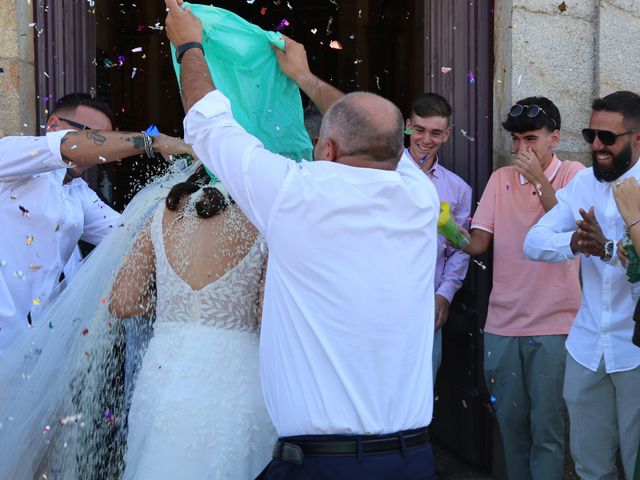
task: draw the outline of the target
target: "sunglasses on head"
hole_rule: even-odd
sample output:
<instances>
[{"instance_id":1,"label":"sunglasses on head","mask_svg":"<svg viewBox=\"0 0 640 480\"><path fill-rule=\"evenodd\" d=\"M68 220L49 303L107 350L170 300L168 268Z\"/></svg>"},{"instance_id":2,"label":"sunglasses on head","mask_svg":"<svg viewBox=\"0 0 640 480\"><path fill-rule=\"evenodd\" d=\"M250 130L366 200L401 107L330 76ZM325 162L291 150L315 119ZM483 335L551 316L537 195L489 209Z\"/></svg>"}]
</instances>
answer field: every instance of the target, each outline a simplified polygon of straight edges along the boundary
<instances>
[{"instance_id":1,"label":"sunglasses on head","mask_svg":"<svg viewBox=\"0 0 640 480\"><path fill-rule=\"evenodd\" d=\"M557 129L557 125L556 121L545 112L540 106L536 105L526 105L516 104L511 107L509 112L509 116L513 117L517 117L523 114L526 109L526 116L530 118L535 118L542 112L547 118L553 122L555 130Z\"/></svg>"},{"instance_id":2,"label":"sunglasses on head","mask_svg":"<svg viewBox=\"0 0 640 480\"><path fill-rule=\"evenodd\" d=\"M617 134L611 131L603 130L598 130L586 128L582 130L582 135L584 139L588 144L592 144L594 142L596 137L597 137L603 145L611 146L615 143L618 137L631 134L640 131L640 128L632 129L622 133Z\"/></svg>"},{"instance_id":3,"label":"sunglasses on head","mask_svg":"<svg viewBox=\"0 0 640 480\"><path fill-rule=\"evenodd\" d=\"M71 126L80 130L91 130L91 128L81 123L77 122L67 119L61 117L57 117L58 119L67 123Z\"/></svg>"}]
</instances>

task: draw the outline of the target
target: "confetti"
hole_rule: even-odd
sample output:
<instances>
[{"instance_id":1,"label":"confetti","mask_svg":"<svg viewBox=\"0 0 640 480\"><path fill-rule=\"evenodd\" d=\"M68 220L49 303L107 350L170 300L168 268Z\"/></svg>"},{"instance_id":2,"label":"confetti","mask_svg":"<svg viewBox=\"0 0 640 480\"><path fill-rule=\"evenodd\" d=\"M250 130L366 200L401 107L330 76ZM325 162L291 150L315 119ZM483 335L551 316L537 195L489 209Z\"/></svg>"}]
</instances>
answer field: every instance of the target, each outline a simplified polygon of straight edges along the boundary
<instances>
[{"instance_id":1,"label":"confetti","mask_svg":"<svg viewBox=\"0 0 640 480\"><path fill-rule=\"evenodd\" d=\"M106 422L108 425L112 426L115 424L116 418L113 413L108 407L103 414L103 418Z\"/></svg>"},{"instance_id":2,"label":"confetti","mask_svg":"<svg viewBox=\"0 0 640 480\"><path fill-rule=\"evenodd\" d=\"M255 1L256 0L246 0L247 4L252 5Z\"/></svg>"},{"instance_id":3,"label":"confetti","mask_svg":"<svg viewBox=\"0 0 640 480\"><path fill-rule=\"evenodd\" d=\"M36 298L32 300L32 304L35 305L41 305L41 301L40 298Z\"/></svg>"},{"instance_id":4,"label":"confetti","mask_svg":"<svg viewBox=\"0 0 640 480\"><path fill-rule=\"evenodd\" d=\"M56 226L54 231L57 232L61 231L60 230L60 225L58 225Z\"/></svg>"},{"instance_id":5,"label":"confetti","mask_svg":"<svg viewBox=\"0 0 640 480\"><path fill-rule=\"evenodd\" d=\"M30 218L30 214L29 210L24 207L20 205L19 206L19 210L20 210L23 217Z\"/></svg>"},{"instance_id":6,"label":"confetti","mask_svg":"<svg viewBox=\"0 0 640 480\"><path fill-rule=\"evenodd\" d=\"M14 276L22 280L23 280L27 277L26 276L25 272L24 272L20 270L15 272L14 271Z\"/></svg>"},{"instance_id":7,"label":"confetti","mask_svg":"<svg viewBox=\"0 0 640 480\"><path fill-rule=\"evenodd\" d=\"M444 66L440 68L441 73L445 74L449 73L452 69L451 67Z\"/></svg>"},{"instance_id":8,"label":"confetti","mask_svg":"<svg viewBox=\"0 0 640 480\"><path fill-rule=\"evenodd\" d=\"M106 297L101 297L100 301L102 304L106 304L107 301Z\"/></svg>"},{"instance_id":9,"label":"confetti","mask_svg":"<svg viewBox=\"0 0 640 480\"><path fill-rule=\"evenodd\" d=\"M495 404L497 400L495 396L491 396L490 399L490 403Z\"/></svg>"},{"instance_id":10,"label":"confetti","mask_svg":"<svg viewBox=\"0 0 640 480\"><path fill-rule=\"evenodd\" d=\"M566 12L567 8L565 1L562 2L562 3L558 5L558 8L561 13L562 13Z\"/></svg>"},{"instance_id":11,"label":"confetti","mask_svg":"<svg viewBox=\"0 0 640 480\"><path fill-rule=\"evenodd\" d=\"M517 85L520 86L522 79L522 75L521 73L518 77L517 81Z\"/></svg>"},{"instance_id":12,"label":"confetti","mask_svg":"<svg viewBox=\"0 0 640 480\"><path fill-rule=\"evenodd\" d=\"M404 132L407 135L411 135L415 132L411 129L405 129Z\"/></svg>"},{"instance_id":13,"label":"confetti","mask_svg":"<svg viewBox=\"0 0 640 480\"><path fill-rule=\"evenodd\" d=\"M160 132L156 125L152 124L145 130L145 132L146 134L153 137L154 136L159 136L160 134Z\"/></svg>"},{"instance_id":14,"label":"confetti","mask_svg":"<svg viewBox=\"0 0 640 480\"><path fill-rule=\"evenodd\" d=\"M480 269L484 271L487 269L486 265L485 265L481 262L477 260L473 259L473 262L477 264Z\"/></svg>"},{"instance_id":15,"label":"confetti","mask_svg":"<svg viewBox=\"0 0 640 480\"><path fill-rule=\"evenodd\" d=\"M276 31L280 31L289 26L290 24L289 22L285 17L276 28Z\"/></svg>"},{"instance_id":16,"label":"confetti","mask_svg":"<svg viewBox=\"0 0 640 480\"><path fill-rule=\"evenodd\" d=\"M4 260L0 261L0 268L2 269L6 268L7 263L5 262L7 261Z\"/></svg>"},{"instance_id":17,"label":"confetti","mask_svg":"<svg viewBox=\"0 0 640 480\"><path fill-rule=\"evenodd\" d=\"M475 138L469 135L466 130L460 129L461 133L462 133L463 137L472 142L475 142Z\"/></svg>"},{"instance_id":18,"label":"confetti","mask_svg":"<svg viewBox=\"0 0 640 480\"><path fill-rule=\"evenodd\" d=\"M333 49L342 50L343 48L340 42L336 40L332 40L329 45L329 47Z\"/></svg>"},{"instance_id":19,"label":"confetti","mask_svg":"<svg viewBox=\"0 0 640 480\"><path fill-rule=\"evenodd\" d=\"M468 81L470 85L474 85L476 84L476 80L473 71L468 71L467 75Z\"/></svg>"},{"instance_id":20,"label":"confetti","mask_svg":"<svg viewBox=\"0 0 640 480\"><path fill-rule=\"evenodd\" d=\"M81 333L82 333L83 337L84 336L88 335L89 331L86 327L85 329L83 329Z\"/></svg>"},{"instance_id":21,"label":"confetti","mask_svg":"<svg viewBox=\"0 0 640 480\"><path fill-rule=\"evenodd\" d=\"M45 434L49 432L50 430L50 426L48 425L46 425L43 430L43 434Z\"/></svg>"},{"instance_id":22,"label":"confetti","mask_svg":"<svg viewBox=\"0 0 640 480\"><path fill-rule=\"evenodd\" d=\"M137 72L137 67L133 67L132 69L131 78L133 79L135 76Z\"/></svg>"},{"instance_id":23,"label":"confetti","mask_svg":"<svg viewBox=\"0 0 640 480\"><path fill-rule=\"evenodd\" d=\"M465 400L463 398L462 403L462 404L465 409L467 408L467 404Z\"/></svg>"},{"instance_id":24,"label":"confetti","mask_svg":"<svg viewBox=\"0 0 640 480\"><path fill-rule=\"evenodd\" d=\"M28 235L26 239L26 245L30 246L31 245L32 245L34 239L33 235Z\"/></svg>"},{"instance_id":25,"label":"confetti","mask_svg":"<svg viewBox=\"0 0 640 480\"><path fill-rule=\"evenodd\" d=\"M164 26L159 22L157 22L152 26L148 26L149 29L153 30L160 31L164 30Z\"/></svg>"},{"instance_id":26,"label":"confetti","mask_svg":"<svg viewBox=\"0 0 640 480\"><path fill-rule=\"evenodd\" d=\"M311 31L311 33L315 35L317 32L317 28L313 28L309 31Z\"/></svg>"},{"instance_id":27,"label":"confetti","mask_svg":"<svg viewBox=\"0 0 640 480\"><path fill-rule=\"evenodd\" d=\"M267 11L267 7L262 7L260 11L260 14L264 16L265 15Z\"/></svg>"},{"instance_id":28,"label":"confetti","mask_svg":"<svg viewBox=\"0 0 640 480\"><path fill-rule=\"evenodd\" d=\"M50 321L48 325L48 327L50 330L54 330L54 327L51 321Z\"/></svg>"},{"instance_id":29,"label":"confetti","mask_svg":"<svg viewBox=\"0 0 640 480\"><path fill-rule=\"evenodd\" d=\"M59 421L60 424L65 425L77 423L78 421L82 419L82 414L77 414L73 415L69 415L61 418Z\"/></svg>"},{"instance_id":30,"label":"confetti","mask_svg":"<svg viewBox=\"0 0 640 480\"><path fill-rule=\"evenodd\" d=\"M136 47L131 50L132 53L137 53L142 52L143 48L141 47Z\"/></svg>"}]
</instances>

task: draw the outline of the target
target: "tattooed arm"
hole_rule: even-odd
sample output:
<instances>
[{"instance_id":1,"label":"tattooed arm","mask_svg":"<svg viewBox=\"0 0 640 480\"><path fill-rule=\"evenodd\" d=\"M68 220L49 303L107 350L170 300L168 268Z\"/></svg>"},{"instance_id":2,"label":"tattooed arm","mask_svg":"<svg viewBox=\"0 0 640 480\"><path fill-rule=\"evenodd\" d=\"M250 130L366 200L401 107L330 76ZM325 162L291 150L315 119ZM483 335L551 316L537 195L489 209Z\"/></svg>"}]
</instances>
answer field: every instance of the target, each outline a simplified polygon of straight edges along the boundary
<instances>
[{"instance_id":1,"label":"tattooed arm","mask_svg":"<svg viewBox=\"0 0 640 480\"><path fill-rule=\"evenodd\" d=\"M145 153L144 142L144 137L142 133L132 133L113 131L86 130L67 133L61 141L60 147L61 155L64 161L82 167L121 160L124 158ZM182 139L161 135L153 138L153 151L164 156L187 153L193 155L192 149Z\"/></svg>"}]
</instances>

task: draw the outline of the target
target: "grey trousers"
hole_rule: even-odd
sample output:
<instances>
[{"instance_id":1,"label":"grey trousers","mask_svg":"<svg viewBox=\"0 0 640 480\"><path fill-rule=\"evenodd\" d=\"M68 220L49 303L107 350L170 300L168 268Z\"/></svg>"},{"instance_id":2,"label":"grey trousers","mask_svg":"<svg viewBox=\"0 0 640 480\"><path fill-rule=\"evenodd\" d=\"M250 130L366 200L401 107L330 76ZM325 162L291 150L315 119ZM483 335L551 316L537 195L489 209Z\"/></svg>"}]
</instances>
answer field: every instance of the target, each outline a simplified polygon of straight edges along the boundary
<instances>
[{"instance_id":1,"label":"grey trousers","mask_svg":"<svg viewBox=\"0 0 640 480\"><path fill-rule=\"evenodd\" d=\"M575 361L571 355L567 354L564 394L570 418L570 445L577 472L581 479L592 480L617 479L616 454L619 447L625 474L627 479L632 479L640 440L640 367L628 371L606 374L603 359L595 373Z\"/></svg>"},{"instance_id":2,"label":"grey trousers","mask_svg":"<svg viewBox=\"0 0 640 480\"><path fill-rule=\"evenodd\" d=\"M489 392L494 397L496 414L503 442L507 473L509 480L553 480L562 478L564 466L564 440L565 436L564 415L565 410L562 394L566 352L564 345L567 336L561 335L518 337L499 336L484 332L484 373Z\"/></svg>"}]
</instances>

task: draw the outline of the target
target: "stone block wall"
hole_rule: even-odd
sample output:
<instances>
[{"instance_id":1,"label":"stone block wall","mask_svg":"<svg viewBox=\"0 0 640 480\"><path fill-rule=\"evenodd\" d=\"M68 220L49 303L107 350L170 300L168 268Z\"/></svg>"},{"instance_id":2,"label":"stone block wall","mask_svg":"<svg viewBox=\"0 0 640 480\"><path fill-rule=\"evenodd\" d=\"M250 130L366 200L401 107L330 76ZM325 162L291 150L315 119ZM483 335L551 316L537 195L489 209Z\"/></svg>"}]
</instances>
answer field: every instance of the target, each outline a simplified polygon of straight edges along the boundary
<instances>
[{"instance_id":1,"label":"stone block wall","mask_svg":"<svg viewBox=\"0 0 640 480\"><path fill-rule=\"evenodd\" d=\"M562 140L557 152L561 158L581 160L588 164L590 157L588 148L581 137L580 131L587 126L591 110L590 106L593 99L618 90L631 90L640 93L640 50L638 46L638 33L640 29L640 0L496 0L495 11L494 147L494 168L510 163L511 138L500 125L511 105L521 98L536 95L547 96L557 104L562 116Z\"/></svg>"},{"instance_id":2,"label":"stone block wall","mask_svg":"<svg viewBox=\"0 0 640 480\"><path fill-rule=\"evenodd\" d=\"M0 69L0 134L14 134L34 135L36 130L35 94L34 36L36 32L37 26L32 26L33 18L33 7L31 1L8 0L0 0Z\"/></svg>"}]
</instances>

